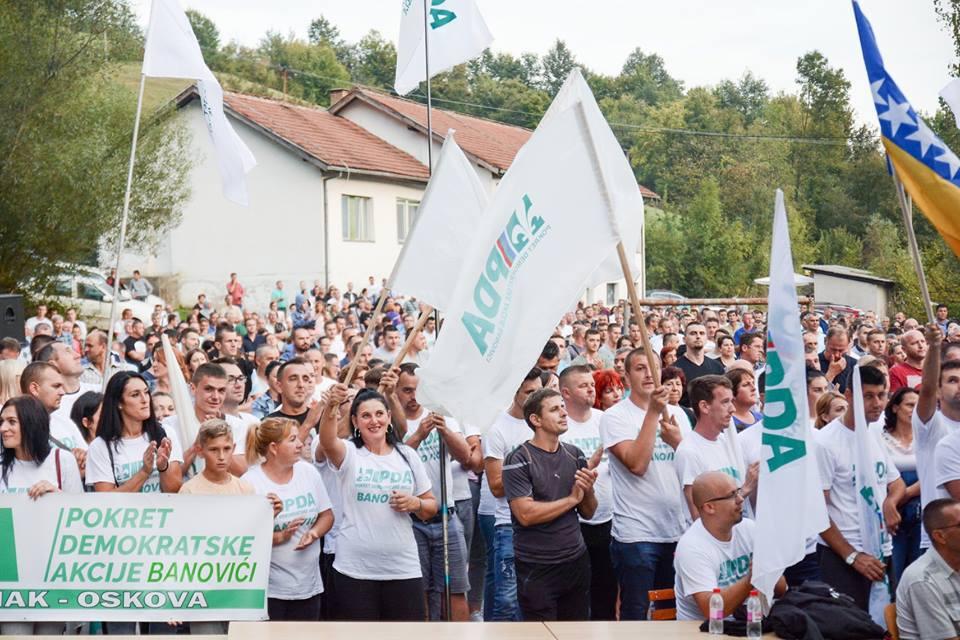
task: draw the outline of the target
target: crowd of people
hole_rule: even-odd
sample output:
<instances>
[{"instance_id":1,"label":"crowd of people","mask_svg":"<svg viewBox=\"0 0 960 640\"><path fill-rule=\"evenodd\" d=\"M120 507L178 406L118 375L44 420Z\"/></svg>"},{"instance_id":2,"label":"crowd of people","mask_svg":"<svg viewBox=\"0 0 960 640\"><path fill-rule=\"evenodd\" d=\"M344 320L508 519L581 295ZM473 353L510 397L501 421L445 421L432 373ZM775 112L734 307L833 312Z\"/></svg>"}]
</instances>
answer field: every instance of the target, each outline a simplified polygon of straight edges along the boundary
<instances>
[{"instance_id":1,"label":"crowd of people","mask_svg":"<svg viewBox=\"0 0 960 640\"><path fill-rule=\"evenodd\" d=\"M500 416L492 425L473 425L431 412L417 401L418 375L442 329L431 316L418 335L419 303L393 294L373 277L362 291L302 283L292 297L278 281L265 309L246 304L243 287L233 273L218 309L202 293L186 317L162 307L147 319L122 316L109 347L105 328L89 326L70 308L62 318L41 305L25 325L30 344L0 341L0 491L39 497L52 492L112 491L264 496L275 508L267 609L271 620L636 620L649 619L661 603L648 599L651 591L673 588L678 619L707 619L711 594L719 587L727 616L741 608L750 592L765 380L764 314L758 309L672 307L631 313L629 305L580 304L559 323ZM887 580L897 603L902 638L945 638L960 635L960 617L954 613L960 554L960 327L942 304L929 326L898 313L891 318L804 307L798 310L807 364L807 408L830 527L808 543L807 556L784 572L775 593L820 579L866 608L872 584ZM857 509L852 372L858 369L888 541L880 557L865 552ZM176 369L189 381L193 404L178 408L173 401L170 371ZM178 413L191 410L202 427L194 443L180 442ZM61 633L65 625L3 623L2 633ZM192 633L218 633L226 623L192 623ZM135 623L105 623L106 633L130 633ZM376 326L372 345L361 337L369 322ZM174 347L172 361L159 343L165 334ZM379 296L386 296L382 317L372 315ZM170 632L173 627L151 623L150 632Z\"/></svg>"}]
</instances>

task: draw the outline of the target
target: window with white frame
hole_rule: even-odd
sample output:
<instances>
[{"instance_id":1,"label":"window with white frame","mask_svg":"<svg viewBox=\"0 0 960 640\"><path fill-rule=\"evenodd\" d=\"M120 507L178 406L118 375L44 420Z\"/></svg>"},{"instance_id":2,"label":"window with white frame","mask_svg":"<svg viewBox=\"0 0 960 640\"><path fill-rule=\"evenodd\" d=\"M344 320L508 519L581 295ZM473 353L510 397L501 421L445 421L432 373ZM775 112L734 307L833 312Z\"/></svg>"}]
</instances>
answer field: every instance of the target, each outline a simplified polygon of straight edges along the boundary
<instances>
[{"instance_id":1,"label":"window with white frame","mask_svg":"<svg viewBox=\"0 0 960 640\"><path fill-rule=\"evenodd\" d=\"M402 244L406 239L415 222L421 202L402 198L398 198L396 203L397 219L397 235L398 243Z\"/></svg>"},{"instance_id":2,"label":"window with white frame","mask_svg":"<svg viewBox=\"0 0 960 640\"><path fill-rule=\"evenodd\" d=\"M373 222L373 204L371 198L359 196L342 195L342 219L343 241L371 242L375 241Z\"/></svg>"},{"instance_id":3,"label":"window with white frame","mask_svg":"<svg viewBox=\"0 0 960 640\"><path fill-rule=\"evenodd\" d=\"M616 304L617 296L617 291L618 287L617 283L606 283L606 303L608 306L612 306Z\"/></svg>"}]
</instances>

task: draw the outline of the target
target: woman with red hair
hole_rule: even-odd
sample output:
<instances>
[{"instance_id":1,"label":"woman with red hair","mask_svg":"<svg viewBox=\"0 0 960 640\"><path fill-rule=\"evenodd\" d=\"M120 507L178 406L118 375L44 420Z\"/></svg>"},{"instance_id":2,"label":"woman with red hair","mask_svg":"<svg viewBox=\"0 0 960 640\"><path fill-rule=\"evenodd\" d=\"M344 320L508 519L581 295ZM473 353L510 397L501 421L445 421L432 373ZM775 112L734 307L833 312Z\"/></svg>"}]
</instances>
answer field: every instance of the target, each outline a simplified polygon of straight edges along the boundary
<instances>
[{"instance_id":1,"label":"woman with red hair","mask_svg":"<svg viewBox=\"0 0 960 640\"><path fill-rule=\"evenodd\" d=\"M624 391L624 386L620 375L614 371L609 369L594 371L593 374L596 390L595 408L605 411L614 405L622 399Z\"/></svg>"}]
</instances>

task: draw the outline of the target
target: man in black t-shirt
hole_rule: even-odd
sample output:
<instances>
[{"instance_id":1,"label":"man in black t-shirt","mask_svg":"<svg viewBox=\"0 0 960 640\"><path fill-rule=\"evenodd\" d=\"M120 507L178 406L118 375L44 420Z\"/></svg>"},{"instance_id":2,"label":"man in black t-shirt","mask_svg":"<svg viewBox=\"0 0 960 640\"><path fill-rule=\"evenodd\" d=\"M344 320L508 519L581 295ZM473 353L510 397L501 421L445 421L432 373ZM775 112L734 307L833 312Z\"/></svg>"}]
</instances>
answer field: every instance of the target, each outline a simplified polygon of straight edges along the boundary
<instances>
[{"instance_id":1,"label":"man in black t-shirt","mask_svg":"<svg viewBox=\"0 0 960 640\"><path fill-rule=\"evenodd\" d=\"M585 454L576 446L560 442L559 436L567 430L567 416L561 394L551 389L542 389L531 394L524 404L523 411L526 423L534 432L533 438L518 447L505 458L503 469L503 485L511 510L514 534L514 546L518 601L524 621L585 620L589 619L590 560L580 529L578 515L590 519L598 506L593 489L597 474L588 468Z\"/></svg>"},{"instance_id":2,"label":"man in black t-shirt","mask_svg":"<svg viewBox=\"0 0 960 640\"><path fill-rule=\"evenodd\" d=\"M705 356L706 330L704 325L698 322L691 322L687 326L684 338L686 350L678 359L674 365L682 370L686 378L687 385L697 378L707 375L723 375L725 369L718 359L709 358ZM682 406L690 407L686 387L679 402Z\"/></svg>"}]
</instances>

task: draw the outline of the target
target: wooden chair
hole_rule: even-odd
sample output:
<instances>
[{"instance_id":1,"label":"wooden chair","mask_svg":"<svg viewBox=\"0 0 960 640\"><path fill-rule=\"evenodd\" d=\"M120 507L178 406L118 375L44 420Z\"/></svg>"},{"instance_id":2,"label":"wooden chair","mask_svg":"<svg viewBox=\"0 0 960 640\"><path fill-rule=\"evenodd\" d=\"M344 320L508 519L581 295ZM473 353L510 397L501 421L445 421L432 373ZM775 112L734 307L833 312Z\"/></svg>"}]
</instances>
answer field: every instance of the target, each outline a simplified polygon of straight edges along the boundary
<instances>
[{"instance_id":1,"label":"wooden chair","mask_svg":"<svg viewBox=\"0 0 960 640\"><path fill-rule=\"evenodd\" d=\"M896 603L891 603L886 606L884 610L884 618L887 628L887 630L893 640L899 640L899 634L897 624Z\"/></svg>"},{"instance_id":2,"label":"wooden chair","mask_svg":"<svg viewBox=\"0 0 960 640\"><path fill-rule=\"evenodd\" d=\"M675 594L674 589L663 589L659 590L650 590L648 593L648 599L653 604L653 608L651 619L657 621L676 620L677 616ZM668 606L661 607L661 603Z\"/></svg>"}]
</instances>

